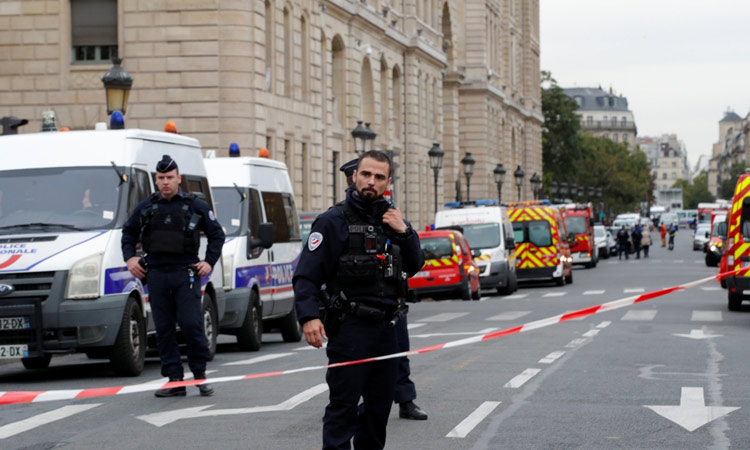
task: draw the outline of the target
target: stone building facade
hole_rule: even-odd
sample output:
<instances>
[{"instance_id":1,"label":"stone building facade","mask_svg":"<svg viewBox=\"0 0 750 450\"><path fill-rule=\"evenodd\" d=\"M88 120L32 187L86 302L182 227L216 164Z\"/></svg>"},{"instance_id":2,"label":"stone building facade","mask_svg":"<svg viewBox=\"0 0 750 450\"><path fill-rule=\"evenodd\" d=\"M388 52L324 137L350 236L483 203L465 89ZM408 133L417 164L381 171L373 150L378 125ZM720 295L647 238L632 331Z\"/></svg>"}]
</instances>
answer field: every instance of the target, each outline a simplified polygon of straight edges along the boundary
<instances>
[{"instance_id":1,"label":"stone building facade","mask_svg":"<svg viewBox=\"0 0 750 450\"><path fill-rule=\"evenodd\" d=\"M566 95L577 102L579 108L577 112L579 116L582 130L594 136L604 137L614 141L626 143L631 150L635 149L637 130L633 113L629 110L627 98L623 96L614 95L611 90L607 92L600 88L567 88L563 90Z\"/></svg>"},{"instance_id":2,"label":"stone building facade","mask_svg":"<svg viewBox=\"0 0 750 450\"><path fill-rule=\"evenodd\" d=\"M745 167L750 165L750 145L746 144L750 141L750 112L744 119L729 109L719 122L719 140L712 146L712 156L709 161L708 184L708 189L714 196L719 196L719 191L723 181L731 179L733 167Z\"/></svg>"},{"instance_id":3,"label":"stone building facade","mask_svg":"<svg viewBox=\"0 0 750 450\"><path fill-rule=\"evenodd\" d=\"M459 160L469 151L477 162L471 180L471 198L497 198L497 189L491 171L501 162L507 170L502 200L516 199L512 172L519 164L527 174L522 197L531 198L530 174L541 173L541 100L539 70L539 0L130 0L0 0L0 116L17 116L30 120L20 133L38 132L42 110L54 109L59 123L72 129L90 129L107 118L101 77L112 65L108 58L117 54L134 80L125 121L128 128L162 129L167 120L175 121L181 134L197 137L204 148L226 156L230 142L238 142L243 155L256 155L261 146L289 166L299 210L323 210L344 196L345 182L337 167L356 156L351 131L359 119L369 123L377 135L373 148L395 150L398 166L392 196L405 215L420 228L432 222L434 183L427 152L435 141L446 151L437 186L440 203L455 199L457 179L465 197L465 180Z\"/></svg>"}]
</instances>

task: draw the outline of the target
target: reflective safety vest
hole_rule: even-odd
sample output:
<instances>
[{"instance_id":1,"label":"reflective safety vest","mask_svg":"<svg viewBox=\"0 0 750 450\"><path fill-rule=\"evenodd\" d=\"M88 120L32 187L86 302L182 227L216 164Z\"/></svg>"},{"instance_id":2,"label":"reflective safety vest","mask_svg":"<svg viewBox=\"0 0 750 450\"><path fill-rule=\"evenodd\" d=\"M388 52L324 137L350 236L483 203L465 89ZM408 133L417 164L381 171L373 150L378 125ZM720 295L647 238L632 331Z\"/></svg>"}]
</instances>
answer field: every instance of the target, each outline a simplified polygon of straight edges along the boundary
<instances>
[{"instance_id":1,"label":"reflective safety vest","mask_svg":"<svg viewBox=\"0 0 750 450\"><path fill-rule=\"evenodd\" d=\"M200 247L200 231L198 227L202 216L192 209L192 202L197 197L193 194L184 194L182 207L179 214L164 211L163 204L158 202L160 197L157 192L150 197L151 203L150 207L142 209L141 222L141 241L146 252L179 256L192 256L197 255Z\"/></svg>"}]
</instances>

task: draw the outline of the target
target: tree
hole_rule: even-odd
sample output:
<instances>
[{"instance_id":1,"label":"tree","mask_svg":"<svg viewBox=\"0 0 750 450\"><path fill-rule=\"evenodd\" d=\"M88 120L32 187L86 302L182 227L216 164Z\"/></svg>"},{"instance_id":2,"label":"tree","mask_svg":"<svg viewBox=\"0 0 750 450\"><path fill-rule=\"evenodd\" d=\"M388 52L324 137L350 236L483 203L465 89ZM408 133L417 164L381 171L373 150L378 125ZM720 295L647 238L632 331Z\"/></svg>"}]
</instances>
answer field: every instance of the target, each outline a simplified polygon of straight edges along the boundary
<instances>
[{"instance_id":1,"label":"tree","mask_svg":"<svg viewBox=\"0 0 750 450\"><path fill-rule=\"evenodd\" d=\"M542 89L542 109L544 116L544 125L542 129L543 169L546 179L559 180L567 180L570 174L576 172L577 162L581 157L580 146L580 120L576 113L578 106L576 102L568 97L558 85L549 72L542 71L542 83L548 87Z\"/></svg>"},{"instance_id":2,"label":"tree","mask_svg":"<svg viewBox=\"0 0 750 450\"><path fill-rule=\"evenodd\" d=\"M713 202L715 199L708 190L708 176L706 171L702 171L698 176L696 176L692 183L686 180L677 180L672 187L677 188L682 188L683 194L683 205L685 209L696 209L698 204L702 202Z\"/></svg>"},{"instance_id":3,"label":"tree","mask_svg":"<svg viewBox=\"0 0 750 450\"><path fill-rule=\"evenodd\" d=\"M747 166L743 165L737 165L732 167L729 178L723 179L719 188L719 198L731 200L734 195L734 191L735 187L740 175L744 173Z\"/></svg>"}]
</instances>

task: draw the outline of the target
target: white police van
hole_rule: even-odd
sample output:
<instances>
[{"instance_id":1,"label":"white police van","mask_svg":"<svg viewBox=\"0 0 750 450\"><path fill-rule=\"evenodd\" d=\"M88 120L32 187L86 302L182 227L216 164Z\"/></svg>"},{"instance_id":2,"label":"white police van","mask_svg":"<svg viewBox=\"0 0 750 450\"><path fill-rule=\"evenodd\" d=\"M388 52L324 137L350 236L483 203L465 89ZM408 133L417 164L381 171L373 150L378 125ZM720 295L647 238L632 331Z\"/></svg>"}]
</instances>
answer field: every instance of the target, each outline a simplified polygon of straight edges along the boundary
<instances>
[{"instance_id":1,"label":"white police van","mask_svg":"<svg viewBox=\"0 0 750 450\"><path fill-rule=\"evenodd\" d=\"M224 286L228 308L232 310L221 323L221 332L236 335L240 349L256 351L260 348L263 332L278 327L285 342L298 342L302 337L295 309L292 278L301 254L301 234L293 191L286 165L268 158L256 157L223 157L206 159L205 163L213 190L216 216L225 230L226 238L222 253L224 272ZM238 154L239 149L235 146L229 155Z\"/></svg>"},{"instance_id":2,"label":"white police van","mask_svg":"<svg viewBox=\"0 0 750 450\"><path fill-rule=\"evenodd\" d=\"M134 129L108 130L36 133L0 137L0 347L0 358L21 358L25 368L47 368L52 354L82 352L93 358L109 358L117 374L136 376L142 372L147 344L155 345L147 289L127 271L121 250L121 228L138 203L156 191L153 179L156 164L166 153L179 163L183 191L195 193L212 205L212 198L199 142L195 139L175 134ZM217 262L211 274L202 279L204 322L211 352L215 353L219 320L226 314L221 261ZM201 239L200 256L205 254L206 236Z\"/></svg>"},{"instance_id":3,"label":"white police van","mask_svg":"<svg viewBox=\"0 0 750 450\"><path fill-rule=\"evenodd\" d=\"M517 290L518 286L516 271L516 259L513 229L505 208L498 205L497 200L488 199L466 202L453 202L444 204L447 209L436 212L435 229L448 228L457 229L462 232L472 250L481 250L481 255L474 258L476 263L480 270L480 283L481 289L496 289L500 294L508 295Z\"/></svg>"}]
</instances>

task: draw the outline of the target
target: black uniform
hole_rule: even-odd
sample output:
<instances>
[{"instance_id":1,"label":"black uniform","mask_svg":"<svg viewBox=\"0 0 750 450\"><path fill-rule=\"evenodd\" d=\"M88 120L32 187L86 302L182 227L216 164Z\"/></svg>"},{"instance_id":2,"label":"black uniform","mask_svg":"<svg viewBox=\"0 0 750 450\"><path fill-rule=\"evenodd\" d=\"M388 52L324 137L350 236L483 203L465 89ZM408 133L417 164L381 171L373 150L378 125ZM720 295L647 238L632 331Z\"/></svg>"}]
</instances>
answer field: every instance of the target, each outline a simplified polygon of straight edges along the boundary
<instances>
[{"instance_id":1,"label":"black uniform","mask_svg":"<svg viewBox=\"0 0 750 450\"><path fill-rule=\"evenodd\" d=\"M423 266L424 258L417 234L408 223L406 233L399 235L382 223L382 217L390 205L382 198L373 203L366 202L350 187L345 201L317 217L313 224L308 242L303 251L293 279L297 312L301 324L320 316L319 293L324 282L332 292L342 291L345 297L343 318L334 326L326 319L326 332L328 336L327 354L330 364L396 353L398 349L395 329L388 324L398 306L397 284L390 281L383 266L377 263L376 254L384 261L391 255L395 273L405 272L410 277ZM398 361L394 359L329 369L326 375L330 393L324 417L323 449L348 449L353 436L355 448L383 448L385 444L386 426L394 396ZM357 407L360 397L364 399L364 409L359 413ZM335 311L329 310L329 316L339 314ZM356 312L351 305L361 308Z\"/></svg>"},{"instance_id":2,"label":"black uniform","mask_svg":"<svg viewBox=\"0 0 750 450\"><path fill-rule=\"evenodd\" d=\"M184 374L176 336L175 323L179 324L186 340L189 366L196 379L203 379L210 354L204 331L201 297L201 281L196 271L188 268L199 261L198 253L201 229L207 234L208 244L204 261L213 267L220 256L225 236L221 227L206 202L180 190L169 201L157 193L138 204L133 213L124 225L121 244L125 262L136 255L136 245L140 240L147 254L145 258L148 270L147 281L150 303L156 329L158 349L162 365L161 374L171 380L181 380Z\"/></svg>"}]
</instances>

